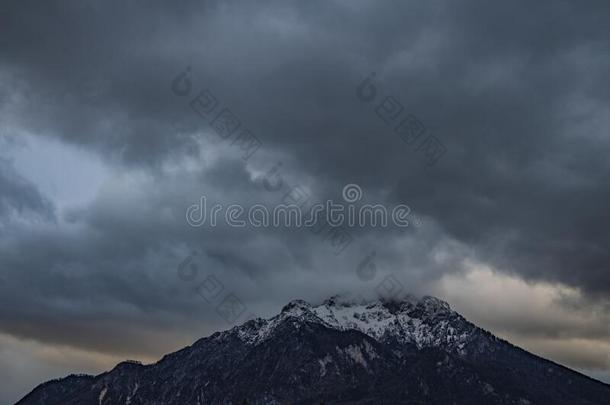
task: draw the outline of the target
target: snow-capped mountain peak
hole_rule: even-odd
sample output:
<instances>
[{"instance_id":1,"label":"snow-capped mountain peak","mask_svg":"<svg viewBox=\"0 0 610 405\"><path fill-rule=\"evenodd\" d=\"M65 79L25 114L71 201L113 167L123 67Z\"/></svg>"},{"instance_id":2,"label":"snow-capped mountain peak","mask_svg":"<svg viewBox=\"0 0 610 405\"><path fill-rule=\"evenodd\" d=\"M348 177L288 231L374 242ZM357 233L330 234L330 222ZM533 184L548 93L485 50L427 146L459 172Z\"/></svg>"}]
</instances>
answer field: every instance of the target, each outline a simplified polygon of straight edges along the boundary
<instances>
[{"instance_id":1,"label":"snow-capped mountain peak","mask_svg":"<svg viewBox=\"0 0 610 405\"><path fill-rule=\"evenodd\" d=\"M380 300L368 302L333 297L316 306L298 299L287 304L279 314L269 319L256 319L227 331L215 333L150 365L124 361L109 372L94 376L71 376L41 384L16 405L96 405L119 404L144 405L224 405L242 403L265 405L330 403L355 404L371 403L455 405L519 405L534 404L579 405L608 404L610 387L513 346L480 329L450 309L448 304L433 297L414 298L408 297L401 301Z\"/></svg>"},{"instance_id":2,"label":"snow-capped mountain peak","mask_svg":"<svg viewBox=\"0 0 610 405\"><path fill-rule=\"evenodd\" d=\"M258 319L238 327L234 330L243 341L253 345L259 344L271 336L276 328L285 321L318 323L330 328L342 331L357 330L379 341L394 339L400 342L413 343L419 347L434 346L457 343L457 350L463 348L460 342L464 342L474 327L451 309L447 303L434 297L426 296L420 299L409 296L401 301L380 299L368 302L334 296L315 306L303 300L293 300L282 309L281 313L269 319Z\"/></svg>"}]
</instances>

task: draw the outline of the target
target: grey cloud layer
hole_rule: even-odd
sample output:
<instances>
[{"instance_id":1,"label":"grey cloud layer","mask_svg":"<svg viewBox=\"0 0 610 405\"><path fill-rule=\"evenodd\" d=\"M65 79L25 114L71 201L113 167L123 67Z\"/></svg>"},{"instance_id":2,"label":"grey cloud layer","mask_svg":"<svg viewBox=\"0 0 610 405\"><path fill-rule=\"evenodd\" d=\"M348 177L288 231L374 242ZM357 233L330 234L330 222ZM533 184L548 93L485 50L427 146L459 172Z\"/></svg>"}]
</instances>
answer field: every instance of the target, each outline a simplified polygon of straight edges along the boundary
<instances>
[{"instance_id":1,"label":"grey cloud layer","mask_svg":"<svg viewBox=\"0 0 610 405\"><path fill-rule=\"evenodd\" d=\"M52 203L41 194L35 186L15 172L12 162L0 158L0 221L14 213L21 214L27 213L31 216L38 216L48 219L52 219L54 214Z\"/></svg>"},{"instance_id":2,"label":"grey cloud layer","mask_svg":"<svg viewBox=\"0 0 610 405\"><path fill-rule=\"evenodd\" d=\"M607 9L602 2L579 6L565 2L512 3L508 5L438 2L417 3L277 2L182 3L174 8L156 4L145 10L112 2L104 7L86 2L80 4L9 9L8 37L14 38L2 55L3 66L15 76L15 89L26 93L13 118L22 127L93 147L122 158L123 162L156 165L169 155L182 154L194 148L192 133L207 126L168 91L169 80L187 65L192 65L194 88L209 88L253 130L269 151L284 151L294 157L292 169L315 177L320 189L333 190L352 180L371 191L389 189L393 200L408 200L439 222L451 236L481 247L481 253L503 266L535 278L556 279L600 293L609 291L607 225L603 213L609 196L607 152L610 140L603 135L608 120L607 67ZM353 89L371 71L378 72L380 94L395 96L407 110L416 114L448 147L449 152L440 165L426 170L420 157L407 148L375 115L372 107L357 102Z\"/></svg>"}]
</instances>

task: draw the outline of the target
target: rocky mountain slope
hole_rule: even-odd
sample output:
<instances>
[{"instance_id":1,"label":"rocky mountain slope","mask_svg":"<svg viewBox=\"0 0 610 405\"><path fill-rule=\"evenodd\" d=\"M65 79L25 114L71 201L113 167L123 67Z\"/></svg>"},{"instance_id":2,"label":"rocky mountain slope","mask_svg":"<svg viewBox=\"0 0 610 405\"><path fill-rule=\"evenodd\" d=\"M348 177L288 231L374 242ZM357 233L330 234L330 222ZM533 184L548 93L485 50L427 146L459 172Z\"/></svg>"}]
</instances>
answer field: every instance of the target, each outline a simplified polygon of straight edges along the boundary
<instances>
[{"instance_id":1,"label":"rocky mountain slope","mask_svg":"<svg viewBox=\"0 0 610 405\"><path fill-rule=\"evenodd\" d=\"M402 301L348 302L332 298L317 306L298 300L290 302L275 318L252 320L230 330L213 334L150 365L128 362L121 363L112 370L97 376L75 375L42 384L20 401L19 405L188 405L221 404L405 404L473 405L506 404L593 405L610 404L610 386L522 350L475 326L450 308L448 304L433 297L418 299L408 297Z\"/></svg>"}]
</instances>

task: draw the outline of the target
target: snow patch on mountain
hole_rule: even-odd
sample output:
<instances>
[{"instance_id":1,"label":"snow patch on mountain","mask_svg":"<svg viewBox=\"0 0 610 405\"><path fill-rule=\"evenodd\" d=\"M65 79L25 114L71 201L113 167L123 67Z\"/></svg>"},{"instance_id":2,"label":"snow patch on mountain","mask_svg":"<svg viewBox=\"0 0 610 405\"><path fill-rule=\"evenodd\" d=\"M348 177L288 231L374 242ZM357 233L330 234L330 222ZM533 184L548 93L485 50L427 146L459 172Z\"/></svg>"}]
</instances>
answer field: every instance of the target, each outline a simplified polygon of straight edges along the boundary
<instances>
[{"instance_id":1,"label":"snow patch on mountain","mask_svg":"<svg viewBox=\"0 0 610 405\"><path fill-rule=\"evenodd\" d=\"M355 345L351 345L343 349L337 348L338 354L343 354L350 358L354 362L361 365L365 368L368 368L368 365L359 346Z\"/></svg>"},{"instance_id":2,"label":"snow patch on mountain","mask_svg":"<svg viewBox=\"0 0 610 405\"><path fill-rule=\"evenodd\" d=\"M452 346L458 352L463 351L465 345L475 327L451 309L447 303L436 298L427 296L419 299L410 296L399 302L380 300L369 302L356 302L333 297L316 306L302 300L295 300L286 305L279 314L269 319L256 319L232 330L242 341L252 345L259 344L272 336L277 327L285 322L292 322L295 328L306 322L316 323L339 331L357 330L379 341L394 339L402 343L413 343L419 348L434 346Z\"/></svg>"},{"instance_id":3,"label":"snow patch on mountain","mask_svg":"<svg viewBox=\"0 0 610 405\"><path fill-rule=\"evenodd\" d=\"M332 357L329 355L327 355L323 358L318 360L318 361L320 365L320 376L323 377L326 375L327 371L326 367L333 361Z\"/></svg>"}]
</instances>

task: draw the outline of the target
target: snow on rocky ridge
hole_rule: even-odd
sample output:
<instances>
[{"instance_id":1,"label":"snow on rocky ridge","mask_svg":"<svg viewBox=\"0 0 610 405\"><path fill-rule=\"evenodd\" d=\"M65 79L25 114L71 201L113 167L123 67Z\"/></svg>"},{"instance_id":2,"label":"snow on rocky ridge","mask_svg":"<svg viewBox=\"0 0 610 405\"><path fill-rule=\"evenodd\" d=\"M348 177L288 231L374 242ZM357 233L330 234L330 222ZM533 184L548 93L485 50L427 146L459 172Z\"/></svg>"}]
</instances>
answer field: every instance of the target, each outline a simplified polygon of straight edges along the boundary
<instances>
[{"instance_id":1,"label":"snow on rocky ridge","mask_svg":"<svg viewBox=\"0 0 610 405\"><path fill-rule=\"evenodd\" d=\"M432 297L417 299L409 297L401 301L380 300L371 302L356 302L333 297L316 306L300 300L290 302L279 314L269 319L256 319L224 332L219 332L201 339L191 346L167 355L157 363L146 366L124 361L110 371L96 376L72 377L42 384L21 400L18 405L74 405L139 404L162 405L227 404L243 403L244 399L253 404L312 403L374 404L381 403L404 404L516 405L522 404L587 405L608 404L609 386L529 353L495 337L467 321L442 301Z\"/></svg>"},{"instance_id":2,"label":"snow on rocky ridge","mask_svg":"<svg viewBox=\"0 0 610 405\"><path fill-rule=\"evenodd\" d=\"M379 341L394 339L403 343L413 343L419 348L431 346L450 346L458 351L462 350L470 335L477 328L449 307L447 303L434 297L426 296L420 299L409 296L401 301L394 301L382 299L370 302L348 300L335 296L316 306L302 300L293 300L282 309L281 313L269 319L257 319L232 329L229 333L236 333L242 341L252 345L258 344L269 338L280 324L287 321L316 323L338 330L357 330Z\"/></svg>"}]
</instances>

